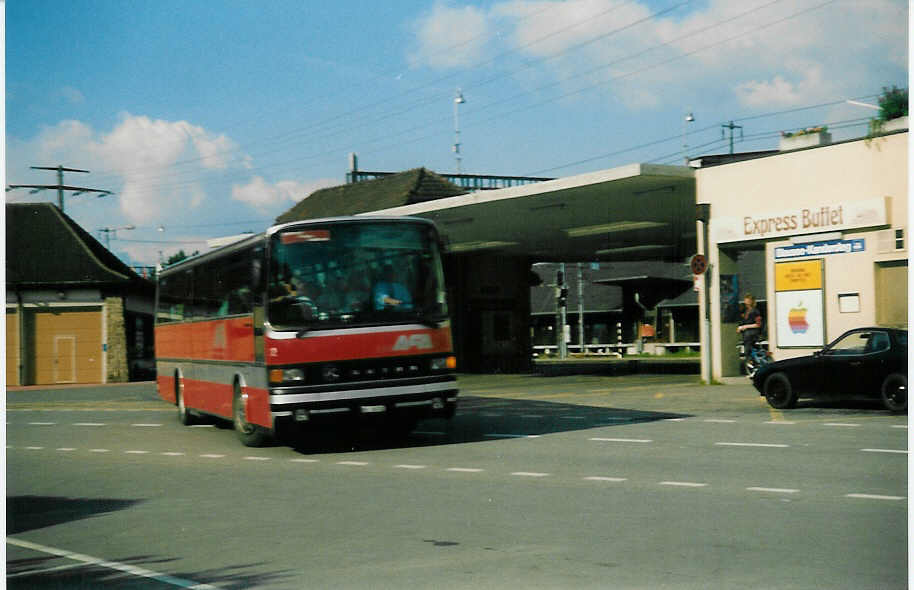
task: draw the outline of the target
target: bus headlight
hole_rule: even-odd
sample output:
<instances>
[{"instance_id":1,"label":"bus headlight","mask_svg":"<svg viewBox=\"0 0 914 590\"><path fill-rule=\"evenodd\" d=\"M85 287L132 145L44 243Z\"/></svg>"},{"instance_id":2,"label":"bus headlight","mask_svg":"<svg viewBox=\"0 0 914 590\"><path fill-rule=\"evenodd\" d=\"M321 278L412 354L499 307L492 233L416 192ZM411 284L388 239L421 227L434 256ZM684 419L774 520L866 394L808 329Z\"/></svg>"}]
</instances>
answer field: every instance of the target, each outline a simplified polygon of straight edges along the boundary
<instances>
[{"instance_id":1,"label":"bus headlight","mask_svg":"<svg viewBox=\"0 0 914 590\"><path fill-rule=\"evenodd\" d=\"M271 369L269 373L269 378L271 383L280 383L292 381L305 381L305 374L303 369L294 368L292 369Z\"/></svg>"},{"instance_id":2,"label":"bus headlight","mask_svg":"<svg viewBox=\"0 0 914 590\"><path fill-rule=\"evenodd\" d=\"M436 358L431 360L431 371L455 370L457 365L456 357L452 356Z\"/></svg>"}]
</instances>

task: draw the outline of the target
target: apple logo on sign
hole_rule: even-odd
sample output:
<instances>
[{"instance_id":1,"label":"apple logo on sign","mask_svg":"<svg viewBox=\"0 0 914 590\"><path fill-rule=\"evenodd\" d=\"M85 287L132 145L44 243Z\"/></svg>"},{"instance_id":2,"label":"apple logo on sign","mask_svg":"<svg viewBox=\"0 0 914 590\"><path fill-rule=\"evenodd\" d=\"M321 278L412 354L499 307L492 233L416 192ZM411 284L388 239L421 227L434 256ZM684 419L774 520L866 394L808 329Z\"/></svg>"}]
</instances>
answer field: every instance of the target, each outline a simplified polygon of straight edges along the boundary
<instances>
[{"instance_id":1,"label":"apple logo on sign","mask_svg":"<svg viewBox=\"0 0 914 590\"><path fill-rule=\"evenodd\" d=\"M788 321L791 331L796 334L799 333L805 333L809 327L806 317L807 309L803 307L801 301L798 306L789 310Z\"/></svg>"}]
</instances>

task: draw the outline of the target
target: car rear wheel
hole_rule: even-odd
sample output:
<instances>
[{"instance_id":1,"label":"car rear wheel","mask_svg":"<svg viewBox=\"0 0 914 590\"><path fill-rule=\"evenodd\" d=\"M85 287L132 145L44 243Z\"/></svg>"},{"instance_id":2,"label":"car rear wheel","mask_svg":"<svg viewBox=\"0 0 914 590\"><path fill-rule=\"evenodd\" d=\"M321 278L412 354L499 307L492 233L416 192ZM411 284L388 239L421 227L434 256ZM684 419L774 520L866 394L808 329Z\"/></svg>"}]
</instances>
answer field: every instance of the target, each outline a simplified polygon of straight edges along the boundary
<instances>
[{"instance_id":1,"label":"car rear wheel","mask_svg":"<svg viewBox=\"0 0 914 590\"><path fill-rule=\"evenodd\" d=\"M777 372L767 377L764 383L763 389L765 397L770 406L777 409L787 409L795 407L797 400L797 394L794 392L788 376L782 372Z\"/></svg>"},{"instance_id":2,"label":"car rear wheel","mask_svg":"<svg viewBox=\"0 0 914 590\"><path fill-rule=\"evenodd\" d=\"M907 380L905 376L901 374L896 373L888 376L883 383L881 391L881 395L884 406L889 410L895 412L903 412L907 410Z\"/></svg>"}]
</instances>

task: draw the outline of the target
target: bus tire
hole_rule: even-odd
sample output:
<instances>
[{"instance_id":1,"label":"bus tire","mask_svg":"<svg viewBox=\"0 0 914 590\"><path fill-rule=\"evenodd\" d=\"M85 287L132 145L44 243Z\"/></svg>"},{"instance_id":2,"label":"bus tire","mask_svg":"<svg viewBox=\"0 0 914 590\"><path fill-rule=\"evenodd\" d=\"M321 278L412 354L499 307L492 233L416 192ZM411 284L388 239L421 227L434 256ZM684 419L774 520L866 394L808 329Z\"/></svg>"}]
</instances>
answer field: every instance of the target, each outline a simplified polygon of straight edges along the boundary
<instances>
[{"instance_id":1,"label":"bus tire","mask_svg":"<svg viewBox=\"0 0 914 590\"><path fill-rule=\"evenodd\" d=\"M194 424L196 421L195 417L187 407L185 401L182 389L179 375L175 374L175 389L176 403L178 410L178 417L181 424L186 426Z\"/></svg>"},{"instance_id":2,"label":"bus tire","mask_svg":"<svg viewBox=\"0 0 914 590\"><path fill-rule=\"evenodd\" d=\"M239 439L245 446L252 447L259 447L264 445L270 437L265 428L249 423L246 419L245 406L240 387L236 381L234 388L233 403L233 421L234 429Z\"/></svg>"}]
</instances>

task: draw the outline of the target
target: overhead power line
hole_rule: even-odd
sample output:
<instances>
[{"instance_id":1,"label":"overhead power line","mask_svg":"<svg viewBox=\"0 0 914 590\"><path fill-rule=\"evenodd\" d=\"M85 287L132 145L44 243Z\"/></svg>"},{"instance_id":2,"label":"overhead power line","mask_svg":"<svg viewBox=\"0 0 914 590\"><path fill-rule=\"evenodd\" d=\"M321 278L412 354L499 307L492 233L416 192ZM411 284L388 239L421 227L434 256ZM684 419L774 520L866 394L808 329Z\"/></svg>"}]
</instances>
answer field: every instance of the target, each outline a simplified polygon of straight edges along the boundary
<instances>
[{"instance_id":1,"label":"overhead power line","mask_svg":"<svg viewBox=\"0 0 914 590\"><path fill-rule=\"evenodd\" d=\"M70 168L59 165L56 167L50 167L32 166L31 169L40 170L49 170L57 172L58 183L53 185L15 184L8 185L6 191L23 188L32 189L30 193L37 193L43 190L57 190L58 196L58 208L64 213L64 191L72 191L74 196L86 193L98 193L98 197L102 197L108 195L113 195L111 191L93 188L65 185L63 181L63 176L64 172L69 172L90 173L86 170Z\"/></svg>"}]
</instances>

